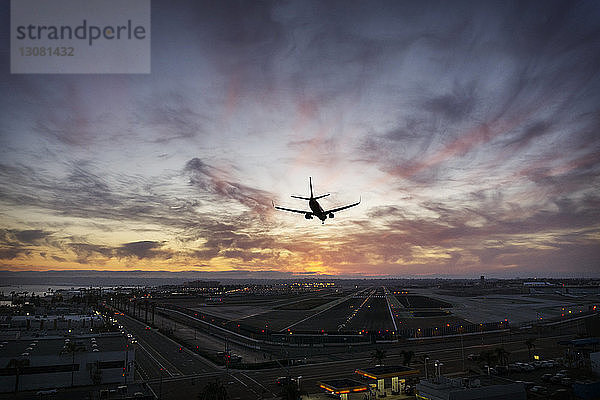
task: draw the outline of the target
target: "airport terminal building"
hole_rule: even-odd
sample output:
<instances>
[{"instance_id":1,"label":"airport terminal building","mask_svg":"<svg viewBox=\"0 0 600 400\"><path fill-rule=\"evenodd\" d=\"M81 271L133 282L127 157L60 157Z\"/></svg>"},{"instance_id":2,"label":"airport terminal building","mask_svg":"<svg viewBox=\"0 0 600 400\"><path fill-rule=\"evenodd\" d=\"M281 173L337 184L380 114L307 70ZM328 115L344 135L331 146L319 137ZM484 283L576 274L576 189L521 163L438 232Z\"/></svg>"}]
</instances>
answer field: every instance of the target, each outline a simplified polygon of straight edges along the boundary
<instances>
[{"instance_id":1,"label":"airport terminal building","mask_svg":"<svg viewBox=\"0 0 600 400\"><path fill-rule=\"evenodd\" d=\"M110 383L126 383L133 382L135 354L134 347L120 334L111 334L81 335L77 336L56 336L49 338L40 337L11 340L3 340L0 344L0 393L28 390L47 389Z\"/></svg>"}]
</instances>

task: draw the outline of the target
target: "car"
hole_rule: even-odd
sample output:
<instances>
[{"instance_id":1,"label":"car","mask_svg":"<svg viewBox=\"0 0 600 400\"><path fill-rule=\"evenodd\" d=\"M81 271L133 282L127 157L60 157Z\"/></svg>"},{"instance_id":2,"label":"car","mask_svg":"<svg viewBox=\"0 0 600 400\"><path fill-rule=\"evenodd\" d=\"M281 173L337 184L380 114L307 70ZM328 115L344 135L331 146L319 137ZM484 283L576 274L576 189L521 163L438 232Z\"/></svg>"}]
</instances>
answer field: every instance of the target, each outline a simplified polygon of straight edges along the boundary
<instances>
[{"instance_id":1,"label":"car","mask_svg":"<svg viewBox=\"0 0 600 400\"><path fill-rule=\"evenodd\" d=\"M45 395L55 394L57 393L57 389L52 389L48 390L41 390L37 392L36 391L36 395L42 396Z\"/></svg>"},{"instance_id":2,"label":"car","mask_svg":"<svg viewBox=\"0 0 600 400\"><path fill-rule=\"evenodd\" d=\"M549 360L547 361L542 361L541 366L543 368L551 368L555 366L554 362Z\"/></svg>"},{"instance_id":3,"label":"car","mask_svg":"<svg viewBox=\"0 0 600 400\"><path fill-rule=\"evenodd\" d=\"M532 371L536 369L531 364L527 363L517 363L517 365L519 365L523 372L524 371Z\"/></svg>"},{"instance_id":4,"label":"car","mask_svg":"<svg viewBox=\"0 0 600 400\"><path fill-rule=\"evenodd\" d=\"M550 382L553 375L554 374L547 373L541 376L542 381L546 382Z\"/></svg>"},{"instance_id":5,"label":"car","mask_svg":"<svg viewBox=\"0 0 600 400\"><path fill-rule=\"evenodd\" d=\"M560 380L560 384L566 386L571 386L573 382L573 380L572 379L568 377L565 377Z\"/></svg>"},{"instance_id":6,"label":"car","mask_svg":"<svg viewBox=\"0 0 600 400\"><path fill-rule=\"evenodd\" d=\"M278 377L275 382L277 385L281 386L285 386L290 384L294 384L296 383L296 379L289 377Z\"/></svg>"},{"instance_id":7,"label":"car","mask_svg":"<svg viewBox=\"0 0 600 400\"><path fill-rule=\"evenodd\" d=\"M556 374L550 378L550 381L553 383L560 383L561 380L566 377L565 375L561 374Z\"/></svg>"},{"instance_id":8,"label":"car","mask_svg":"<svg viewBox=\"0 0 600 400\"><path fill-rule=\"evenodd\" d=\"M510 372L517 372L522 371L522 370L521 366L514 363L511 364L510 363L508 367Z\"/></svg>"},{"instance_id":9,"label":"car","mask_svg":"<svg viewBox=\"0 0 600 400\"><path fill-rule=\"evenodd\" d=\"M546 388L542 386L537 385L532 387L528 390L534 393L544 394L547 393L547 389Z\"/></svg>"}]
</instances>

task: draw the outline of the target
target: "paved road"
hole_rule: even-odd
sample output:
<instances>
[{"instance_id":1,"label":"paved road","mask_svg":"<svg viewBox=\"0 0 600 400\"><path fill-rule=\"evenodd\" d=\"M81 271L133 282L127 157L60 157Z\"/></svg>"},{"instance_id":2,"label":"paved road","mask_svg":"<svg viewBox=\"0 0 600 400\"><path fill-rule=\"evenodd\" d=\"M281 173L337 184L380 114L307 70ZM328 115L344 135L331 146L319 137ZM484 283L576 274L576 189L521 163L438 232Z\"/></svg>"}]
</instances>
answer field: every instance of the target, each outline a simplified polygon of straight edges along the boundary
<instances>
[{"instance_id":1,"label":"paved road","mask_svg":"<svg viewBox=\"0 0 600 400\"><path fill-rule=\"evenodd\" d=\"M136 345L136 360L140 375L144 379L148 379L161 378L161 368L163 377L173 377L187 375L192 375L217 371L221 369L207 360L206 360L153 329L146 329L147 325L128 316L117 315L116 318L119 323L124 326L126 331L134 336L139 341Z\"/></svg>"}]
</instances>

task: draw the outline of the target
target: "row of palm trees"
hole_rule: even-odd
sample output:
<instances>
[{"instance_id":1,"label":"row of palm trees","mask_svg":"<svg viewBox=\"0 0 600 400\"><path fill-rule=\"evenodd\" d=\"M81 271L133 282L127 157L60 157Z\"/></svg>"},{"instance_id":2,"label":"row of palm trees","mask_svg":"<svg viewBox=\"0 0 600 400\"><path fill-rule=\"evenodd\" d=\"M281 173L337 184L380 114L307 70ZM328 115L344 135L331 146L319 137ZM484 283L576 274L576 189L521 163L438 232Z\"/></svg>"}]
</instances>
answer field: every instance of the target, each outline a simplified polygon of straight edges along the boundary
<instances>
[{"instance_id":1,"label":"row of palm trees","mask_svg":"<svg viewBox=\"0 0 600 400\"><path fill-rule=\"evenodd\" d=\"M503 366L507 366L510 354L504 347L497 347L493 349L480 352L479 358L487 363L487 365L492 365L498 363ZM377 348L371 355L372 359L379 365L383 364L383 360L386 358L387 354L386 350ZM410 366L410 365L416 353L412 350L402 350L401 354L403 358L403 365ZM530 338L525 341L528 351L529 360L532 360L532 350L535 349L535 338ZM429 354L423 354L419 357L422 362L429 358Z\"/></svg>"}]
</instances>

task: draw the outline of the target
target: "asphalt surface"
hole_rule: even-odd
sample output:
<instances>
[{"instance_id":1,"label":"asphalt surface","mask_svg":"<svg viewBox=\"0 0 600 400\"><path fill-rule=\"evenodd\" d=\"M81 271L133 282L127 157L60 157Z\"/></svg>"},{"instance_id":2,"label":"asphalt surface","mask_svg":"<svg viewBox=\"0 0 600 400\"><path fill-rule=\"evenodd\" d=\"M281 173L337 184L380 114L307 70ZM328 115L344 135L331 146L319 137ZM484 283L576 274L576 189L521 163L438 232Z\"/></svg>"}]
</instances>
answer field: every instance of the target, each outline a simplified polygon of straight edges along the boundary
<instances>
[{"instance_id":1,"label":"asphalt surface","mask_svg":"<svg viewBox=\"0 0 600 400\"><path fill-rule=\"evenodd\" d=\"M131 334L137 339L138 343L134 345L136 349L136 369L140 376L144 380L153 379L163 377L173 377L198 374L217 371L220 369L217 366L170 339L156 330L151 328L147 325L126 315L116 315L117 322L124 326L126 332Z\"/></svg>"}]
</instances>

